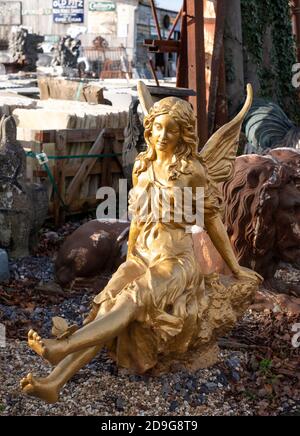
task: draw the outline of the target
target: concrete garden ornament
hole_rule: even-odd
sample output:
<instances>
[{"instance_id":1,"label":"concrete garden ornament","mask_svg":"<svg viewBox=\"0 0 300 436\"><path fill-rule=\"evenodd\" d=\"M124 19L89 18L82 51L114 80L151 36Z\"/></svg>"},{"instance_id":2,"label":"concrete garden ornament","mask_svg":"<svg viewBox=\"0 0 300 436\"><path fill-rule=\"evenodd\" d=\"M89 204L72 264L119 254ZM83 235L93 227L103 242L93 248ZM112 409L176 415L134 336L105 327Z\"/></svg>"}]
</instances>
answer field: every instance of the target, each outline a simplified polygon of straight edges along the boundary
<instances>
[{"instance_id":1,"label":"concrete garden ornament","mask_svg":"<svg viewBox=\"0 0 300 436\"><path fill-rule=\"evenodd\" d=\"M133 203L130 208L135 211L131 225L127 261L118 269L105 289L94 299L93 308L83 327L70 326L62 320L55 325L56 340L44 340L35 331L29 331L29 347L55 367L47 378L38 378L30 374L20 382L24 393L40 398L50 403L57 402L63 386L82 368L98 355L103 347L107 348L118 365L140 374L151 370L154 374L170 371L175 363L182 364L191 371L211 366L218 361L218 338L231 330L250 304L262 278L257 273L241 267L236 259L220 215L222 200L217 188L218 183L228 180L233 173L242 122L252 103L252 88L248 86L248 98L240 114L231 122L220 129L208 142L202 152L198 154L198 141L195 129L195 117L191 104L177 98L167 98L153 105L148 89L141 83L139 87L141 101L145 111L145 138L149 149L137 157L133 172L134 193L131 197L131 202L138 201L139 196L156 189L168 191L170 198L173 191L188 187L194 192L201 186L204 190L204 224L214 244L233 273L233 277L223 278L216 274L205 277L201 270L194 254L192 234L185 231L188 223L174 221L175 209L174 202L170 204L170 222L164 223L152 209L146 218L139 215L139 209Z\"/></svg>"}]
</instances>

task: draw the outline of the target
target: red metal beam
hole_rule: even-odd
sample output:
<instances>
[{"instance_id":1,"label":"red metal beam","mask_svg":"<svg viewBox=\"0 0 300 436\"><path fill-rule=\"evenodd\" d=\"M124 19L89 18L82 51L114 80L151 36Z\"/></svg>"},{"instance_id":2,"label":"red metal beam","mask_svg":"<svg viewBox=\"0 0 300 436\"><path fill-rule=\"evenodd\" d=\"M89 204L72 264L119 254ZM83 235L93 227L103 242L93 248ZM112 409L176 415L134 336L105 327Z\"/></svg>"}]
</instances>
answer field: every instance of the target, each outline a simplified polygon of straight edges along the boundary
<instances>
[{"instance_id":1,"label":"red metal beam","mask_svg":"<svg viewBox=\"0 0 300 436\"><path fill-rule=\"evenodd\" d=\"M179 41L169 40L158 40L146 39L144 43L144 45L148 48L150 52L163 53L179 53L180 49L180 43Z\"/></svg>"},{"instance_id":2,"label":"red metal beam","mask_svg":"<svg viewBox=\"0 0 300 436\"><path fill-rule=\"evenodd\" d=\"M168 37L168 40L171 40L172 37L178 23L181 18L182 18L183 9L182 7L178 14L173 25Z\"/></svg>"},{"instance_id":3,"label":"red metal beam","mask_svg":"<svg viewBox=\"0 0 300 436\"><path fill-rule=\"evenodd\" d=\"M160 84L156 73L152 59L149 59L149 63L152 74L157 86L160 87Z\"/></svg>"},{"instance_id":4,"label":"red metal beam","mask_svg":"<svg viewBox=\"0 0 300 436\"><path fill-rule=\"evenodd\" d=\"M197 130L199 138L200 147L204 146L208 137L208 127L206 97L205 50L204 25L204 0L183 0L182 12L178 14L176 21L177 21L171 32L173 33L181 15L182 17L181 34L181 39L180 43L169 40L162 40L161 33L154 1L155 0L151 0L151 5L159 37L159 41L148 40L144 42L149 47L152 52L179 52L177 79L177 87L190 88L195 92L195 96L189 97L197 117Z\"/></svg>"},{"instance_id":5,"label":"red metal beam","mask_svg":"<svg viewBox=\"0 0 300 436\"><path fill-rule=\"evenodd\" d=\"M183 3L182 12L181 33L180 50L178 59L177 70L177 87L182 88L189 88L189 81L187 72L188 68L188 48L187 43L188 45L187 36L187 11L186 0L184 0Z\"/></svg>"},{"instance_id":6,"label":"red metal beam","mask_svg":"<svg viewBox=\"0 0 300 436\"><path fill-rule=\"evenodd\" d=\"M206 86L205 63L205 49L204 26L204 7L203 0L186 0L187 27L188 67L188 78L189 82L188 87L196 91L197 97L190 97L190 101L194 108L197 118L197 129L200 147L203 147L207 141L208 137L208 130L206 104Z\"/></svg>"},{"instance_id":7,"label":"red metal beam","mask_svg":"<svg viewBox=\"0 0 300 436\"><path fill-rule=\"evenodd\" d=\"M212 59L211 74L211 79L209 95L208 116L208 130L209 136L213 134L214 129L215 125L215 118L217 110L217 99L218 95L219 83L221 64L224 57L223 49L224 43L225 16L226 8L226 0L218 0L216 10L216 29L215 33L213 55Z\"/></svg>"},{"instance_id":8,"label":"red metal beam","mask_svg":"<svg viewBox=\"0 0 300 436\"><path fill-rule=\"evenodd\" d=\"M162 36L160 26L158 19L157 12L154 0L150 0L152 10L158 34L159 40L162 40Z\"/></svg>"}]
</instances>

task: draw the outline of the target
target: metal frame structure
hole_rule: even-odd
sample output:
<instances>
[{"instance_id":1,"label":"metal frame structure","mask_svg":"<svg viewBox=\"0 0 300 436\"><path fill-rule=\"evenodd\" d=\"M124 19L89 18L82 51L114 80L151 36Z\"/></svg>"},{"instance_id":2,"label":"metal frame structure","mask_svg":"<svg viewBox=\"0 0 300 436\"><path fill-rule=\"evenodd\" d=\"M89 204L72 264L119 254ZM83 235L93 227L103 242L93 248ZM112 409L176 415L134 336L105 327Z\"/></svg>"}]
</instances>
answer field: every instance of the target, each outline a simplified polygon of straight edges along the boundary
<instances>
[{"instance_id":1,"label":"metal frame structure","mask_svg":"<svg viewBox=\"0 0 300 436\"><path fill-rule=\"evenodd\" d=\"M224 58L223 41L225 17L225 0L218 0L216 11L216 26L213 57L212 62L211 80L209 94L207 97L205 39L204 0L183 0L183 4L173 25L167 39L162 39L162 33L161 31L154 0L150 0L154 19L158 35L158 40L146 40L145 45L148 49L150 53L178 53L177 80L177 87L182 88L188 88L195 91L196 95L188 97L193 105L197 118L197 129L201 148L205 144L209 136L213 131L216 124L223 124L227 121L226 117L227 113L225 109L222 113L218 112L218 94L224 94L225 81L224 76ZM172 39L175 29L181 19L181 41L176 41ZM150 66L154 77L158 86L160 86L152 63L150 60Z\"/></svg>"}]
</instances>

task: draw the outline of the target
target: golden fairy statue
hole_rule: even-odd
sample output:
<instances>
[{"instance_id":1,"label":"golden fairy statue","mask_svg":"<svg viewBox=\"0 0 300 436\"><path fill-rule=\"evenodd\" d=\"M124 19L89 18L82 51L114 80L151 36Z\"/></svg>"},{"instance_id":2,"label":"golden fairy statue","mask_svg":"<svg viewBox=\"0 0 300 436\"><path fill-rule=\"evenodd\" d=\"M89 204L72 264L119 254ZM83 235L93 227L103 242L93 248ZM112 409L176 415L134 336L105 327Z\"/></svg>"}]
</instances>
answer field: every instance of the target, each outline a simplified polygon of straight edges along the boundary
<instances>
[{"instance_id":1,"label":"golden fairy statue","mask_svg":"<svg viewBox=\"0 0 300 436\"><path fill-rule=\"evenodd\" d=\"M183 364L188 369L195 370L215 364L218 359L217 338L231 330L250 304L261 280L258 274L240 266L235 256L221 218L222 203L218 189L218 183L226 181L232 176L237 152L239 135L244 118L252 103L252 87L248 85L248 97L244 107L237 117L214 134L200 154L198 154L198 141L195 129L196 120L191 104L178 98L165 98L154 105L147 87L140 82L139 87L141 102L145 112L145 138L149 149L137 157L133 173L134 188L131 197L131 208L133 212L127 260L113 276L106 288L95 298L92 310L82 328L66 327L56 339L43 340L35 331L29 331L29 347L55 367L47 378L37 378L30 374L20 382L24 393L40 398L50 403L57 402L62 388L76 373L98 355L102 348L107 348L118 365L140 374L150 370L157 373L170 370L175 363ZM179 189L191 188L195 198L198 187L204 188L204 225L212 241L233 273L232 277L220 277L216 274L204 277L194 253L192 233L186 231L190 223L173 219L177 209L171 196ZM136 204L141 196L149 195L155 189L168 193L170 200L170 220L155 219L152 207L144 220ZM155 207L161 208L159 200Z\"/></svg>"}]
</instances>

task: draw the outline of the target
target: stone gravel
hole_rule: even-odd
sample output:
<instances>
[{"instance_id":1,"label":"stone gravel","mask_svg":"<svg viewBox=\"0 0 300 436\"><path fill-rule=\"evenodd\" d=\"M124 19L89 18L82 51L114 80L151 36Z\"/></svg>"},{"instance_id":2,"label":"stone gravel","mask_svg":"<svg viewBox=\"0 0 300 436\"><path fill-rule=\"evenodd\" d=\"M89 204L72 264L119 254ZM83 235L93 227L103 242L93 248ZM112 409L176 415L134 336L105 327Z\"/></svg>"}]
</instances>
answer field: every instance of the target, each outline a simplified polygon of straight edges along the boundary
<instances>
[{"instance_id":1,"label":"stone gravel","mask_svg":"<svg viewBox=\"0 0 300 436\"><path fill-rule=\"evenodd\" d=\"M91 364L75 376L63 391L61 397L61 401L55 405L48 405L38 400L29 398L21 394L19 390L19 380L29 372L42 376L46 375L50 367L45 363L30 350L25 342L15 341L9 341L6 348L1 350L1 358L0 415L5 416L32 416L72 416L76 415L85 416L231 416L239 415L248 416L254 415L255 411L246 397L236 398L231 391L231 385L233 381L228 379L221 369L222 363L231 368L239 379L242 368L242 363L246 355L239 352L222 352L220 364L208 370L202 370L191 375L183 370L178 372L158 377L128 375L126 371L117 369L116 365L110 360L105 351Z\"/></svg>"},{"instance_id":2,"label":"stone gravel","mask_svg":"<svg viewBox=\"0 0 300 436\"><path fill-rule=\"evenodd\" d=\"M253 393L248 391L246 380L249 375L247 371L252 354L250 348L240 351L222 350L219 364L212 368L191 374L181 368L178 372L158 377L129 375L126 371L117 368L105 351L87 367L78 373L62 392L61 401L55 405L47 405L41 401L23 396L19 389L19 380L31 372L39 376L45 376L50 370L49 366L29 349L25 341L18 340L14 338L24 338L29 325L37 329L43 337L49 337L53 316L61 316L71 323L80 324L88 310L93 295L84 291L70 294L69 298L59 300L54 292L47 304L41 303L48 298L41 296L34 302L33 307L23 308L19 305L10 305L0 304L0 321L14 327L14 331L4 348L0 348L0 416L72 416L76 415L91 416L248 416L260 414L276 415L299 414L299 399L285 393L271 409L272 398L261 397L253 398ZM74 230L75 224L67 226L60 232L47 232L40 249L40 253L51 252L50 256L38 255L10 264L10 268L13 279L22 282L26 289L26 280L35 280L38 287L39 282L45 283L53 281L53 262L58 248L66 236ZM290 283L299 281L299 270L283 266L277 276ZM255 316L249 310L240 326L245 329L254 324Z\"/></svg>"}]
</instances>

